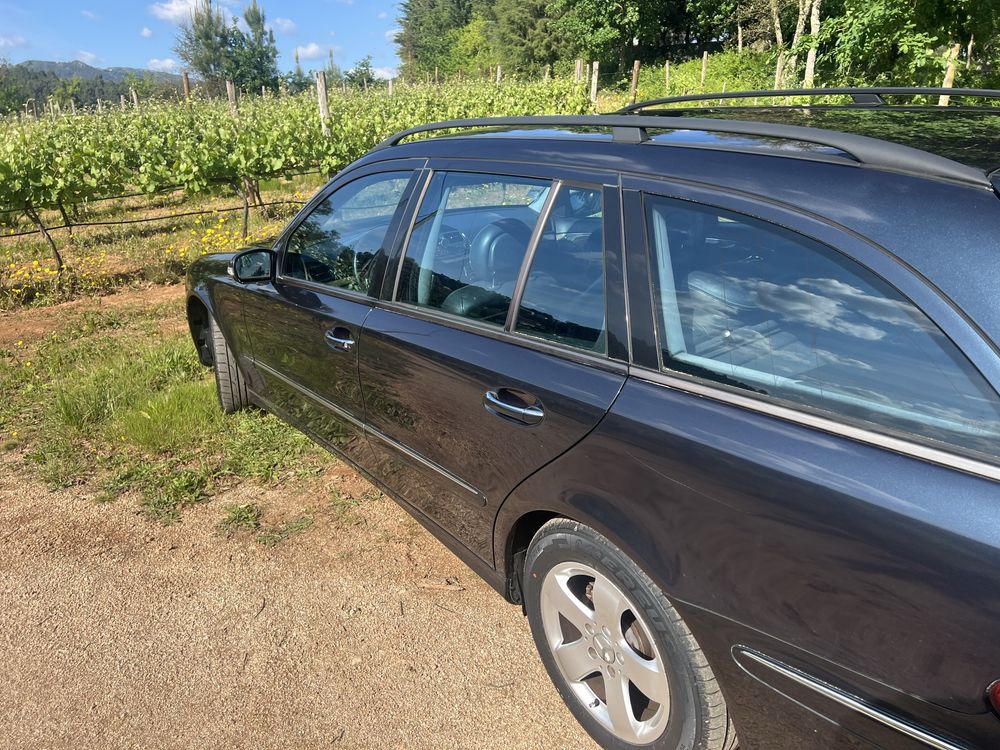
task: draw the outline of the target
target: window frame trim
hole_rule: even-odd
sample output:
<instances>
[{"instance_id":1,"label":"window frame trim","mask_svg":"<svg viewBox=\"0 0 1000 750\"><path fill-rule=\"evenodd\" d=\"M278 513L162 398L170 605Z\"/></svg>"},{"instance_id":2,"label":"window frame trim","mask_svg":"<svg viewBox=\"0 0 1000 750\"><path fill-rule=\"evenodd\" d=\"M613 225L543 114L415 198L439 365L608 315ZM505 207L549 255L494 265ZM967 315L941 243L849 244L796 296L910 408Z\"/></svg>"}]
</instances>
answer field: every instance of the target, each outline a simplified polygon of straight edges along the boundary
<instances>
[{"instance_id":1,"label":"window frame trim","mask_svg":"<svg viewBox=\"0 0 1000 750\"><path fill-rule=\"evenodd\" d=\"M1000 481L1000 457L996 462L935 446L917 434L870 430L855 420L766 395L753 394L670 368L663 363L661 322L656 319L651 243L645 203L649 197L683 201L704 208L740 214L820 243L884 282L915 306L942 334L991 389L1000 405L1000 364L991 345L955 305L939 289L889 251L854 232L795 207L705 185L685 184L669 180L623 176L623 200L627 216L642 216L641 229L632 232L627 250L629 266L645 276L640 292L643 313L650 316L659 367L630 359L629 374L643 380L797 424L995 481ZM868 250L867 257L859 257L858 249ZM630 298L630 309L636 309Z\"/></svg>"}]
</instances>

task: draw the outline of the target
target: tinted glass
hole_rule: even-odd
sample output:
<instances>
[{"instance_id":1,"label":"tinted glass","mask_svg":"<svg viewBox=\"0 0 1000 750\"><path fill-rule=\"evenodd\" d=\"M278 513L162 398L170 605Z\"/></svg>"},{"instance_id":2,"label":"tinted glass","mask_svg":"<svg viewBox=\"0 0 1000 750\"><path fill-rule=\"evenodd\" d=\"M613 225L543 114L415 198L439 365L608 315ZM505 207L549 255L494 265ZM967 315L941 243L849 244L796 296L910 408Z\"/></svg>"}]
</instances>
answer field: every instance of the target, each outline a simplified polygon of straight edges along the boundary
<instances>
[{"instance_id":1,"label":"tinted glass","mask_svg":"<svg viewBox=\"0 0 1000 750\"><path fill-rule=\"evenodd\" d=\"M600 190L578 187L563 186L554 200L531 264L517 318L516 331L592 351L604 351L605 304L603 250L602 196Z\"/></svg>"},{"instance_id":2,"label":"tinted glass","mask_svg":"<svg viewBox=\"0 0 1000 750\"><path fill-rule=\"evenodd\" d=\"M979 373L927 317L879 277L824 245L757 220L684 202L647 197L648 231L651 243L665 367L855 420L866 428L901 433L989 456L999 455L1000 415L997 397Z\"/></svg>"},{"instance_id":3,"label":"tinted glass","mask_svg":"<svg viewBox=\"0 0 1000 750\"><path fill-rule=\"evenodd\" d=\"M499 326L505 323L515 285L535 226L550 189L550 182L523 178L461 173L436 173L431 180L417 215L401 271L397 299Z\"/></svg>"},{"instance_id":4,"label":"tinted glass","mask_svg":"<svg viewBox=\"0 0 1000 750\"><path fill-rule=\"evenodd\" d=\"M384 256L384 244L391 221L400 204L411 176L411 172L391 172L362 177L336 190L314 209L289 238L284 255L282 270L285 276L317 282L367 294L377 259Z\"/></svg>"}]
</instances>

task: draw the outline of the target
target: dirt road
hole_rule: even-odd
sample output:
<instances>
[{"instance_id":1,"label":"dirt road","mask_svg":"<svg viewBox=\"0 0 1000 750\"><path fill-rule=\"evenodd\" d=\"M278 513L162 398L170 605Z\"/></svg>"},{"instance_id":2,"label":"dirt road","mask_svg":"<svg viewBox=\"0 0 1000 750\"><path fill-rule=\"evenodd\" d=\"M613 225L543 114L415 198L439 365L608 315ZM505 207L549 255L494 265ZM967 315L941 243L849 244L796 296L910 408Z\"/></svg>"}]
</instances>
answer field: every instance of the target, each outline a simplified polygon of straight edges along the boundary
<instances>
[{"instance_id":1,"label":"dirt road","mask_svg":"<svg viewBox=\"0 0 1000 750\"><path fill-rule=\"evenodd\" d=\"M181 523L165 528L140 518L128 497L104 506L80 491L51 492L30 479L16 454L0 454L0 711L4 748L593 748L556 695L535 654L525 620L392 502L378 497L346 512L328 510L331 486L364 495L363 481L338 464L317 478L271 490L243 486L185 513ZM269 525L310 512L315 521L310 529L271 548L248 534L227 538L216 528L226 504L258 502Z\"/></svg>"}]
</instances>

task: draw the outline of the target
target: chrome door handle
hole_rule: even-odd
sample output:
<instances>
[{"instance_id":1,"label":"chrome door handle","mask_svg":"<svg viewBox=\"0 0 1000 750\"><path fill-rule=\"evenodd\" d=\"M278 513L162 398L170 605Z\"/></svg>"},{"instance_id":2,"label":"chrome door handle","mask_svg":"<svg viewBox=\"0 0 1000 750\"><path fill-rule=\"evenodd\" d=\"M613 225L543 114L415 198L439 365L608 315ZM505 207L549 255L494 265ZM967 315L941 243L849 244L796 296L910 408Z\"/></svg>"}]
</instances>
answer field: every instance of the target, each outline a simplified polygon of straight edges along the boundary
<instances>
[{"instance_id":1,"label":"chrome door handle","mask_svg":"<svg viewBox=\"0 0 1000 750\"><path fill-rule=\"evenodd\" d=\"M327 331L324 335L325 341L331 348L341 351L350 351L355 343L352 334L346 328L338 327Z\"/></svg>"},{"instance_id":2,"label":"chrome door handle","mask_svg":"<svg viewBox=\"0 0 1000 750\"><path fill-rule=\"evenodd\" d=\"M483 397L484 407L491 413L513 419L528 425L536 425L544 419L544 411L541 407L536 405L521 407L512 405L504 401L496 391L487 391Z\"/></svg>"}]
</instances>

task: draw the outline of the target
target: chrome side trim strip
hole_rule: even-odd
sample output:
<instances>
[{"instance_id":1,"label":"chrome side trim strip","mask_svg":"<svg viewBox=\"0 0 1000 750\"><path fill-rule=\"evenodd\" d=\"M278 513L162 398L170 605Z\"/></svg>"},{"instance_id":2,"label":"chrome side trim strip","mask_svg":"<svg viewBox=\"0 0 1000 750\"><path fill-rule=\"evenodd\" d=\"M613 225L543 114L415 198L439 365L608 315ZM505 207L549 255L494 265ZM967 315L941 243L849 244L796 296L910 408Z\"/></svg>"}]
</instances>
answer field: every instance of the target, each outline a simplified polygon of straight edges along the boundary
<instances>
[{"instance_id":1,"label":"chrome side trim strip","mask_svg":"<svg viewBox=\"0 0 1000 750\"><path fill-rule=\"evenodd\" d=\"M403 454L451 481L468 493L474 495L484 507L488 501L485 494L447 470L373 427L366 425L349 412L331 402L265 364L255 360L254 366L266 372L294 390L332 412L366 434L376 438Z\"/></svg>"},{"instance_id":2,"label":"chrome side trim strip","mask_svg":"<svg viewBox=\"0 0 1000 750\"><path fill-rule=\"evenodd\" d=\"M1000 467L988 463L893 436L875 432L831 419L734 393L686 379L632 366L628 369L630 375L642 380L785 420L895 452L907 456L996 481L1000 481Z\"/></svg>"},{"instance_id":3,"label":"chrome side trim strip","mask_svg":"<svg viewBox=\"0 0 1000 750\"><path fill-rule=\"evenodd\" d=\"M304 386L291 379L267 365L255 359L252 366L266 372L286 385L332 412L363 432L365 428L364 423L349 412L320 396Z\"/></svg>"},{"instance_id":4,"label":"chrome side trim strip","mask_svg":"<svg viewBox=\"0 0 1000 750\"><path fill-rule=\"evenodd\" d=\"M967 750L962 746L954 744L875 708L853 696L772 659L747 649L737 648L734 652L759 664L802 686L807 688L838 704L937 750Z\"/></svg>"},{"instance_id":5,"label":"chrome side trim strip","mask_svg":"<svg viewBox=\"0 0 1000 750\"><path fill-rule=\"evenodd\" d=\"M483 493L446 469L431 461L425 457L373 427L369 426L365 429L367 434L378 439L389 446L454 483L470 494L475 495L484 507L487 503L487 498Z\"/></svg>"}]
</instances>

